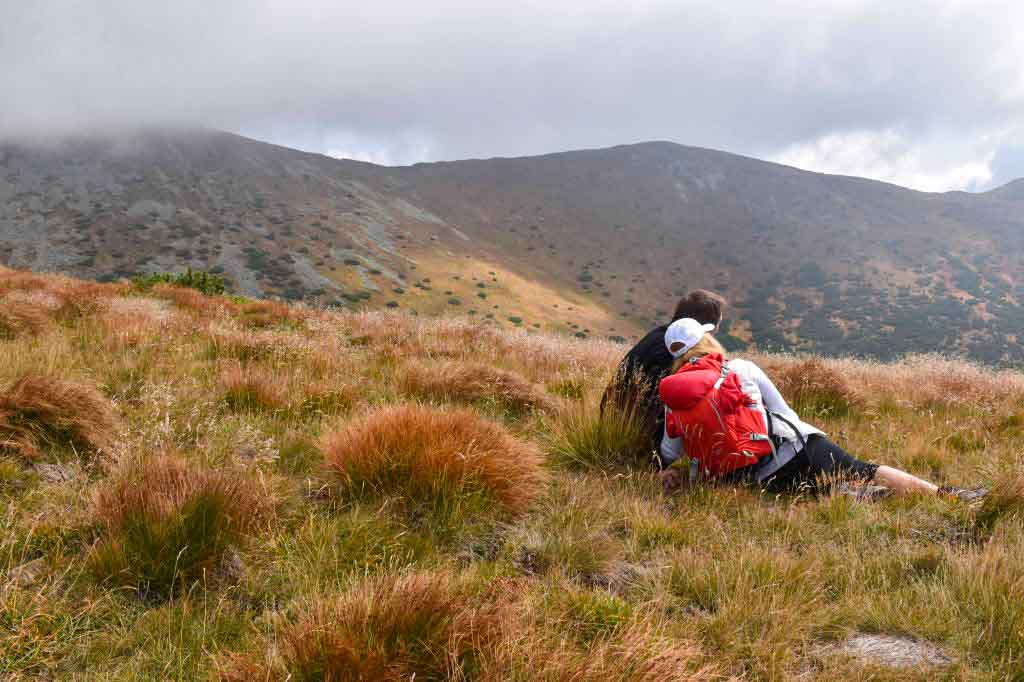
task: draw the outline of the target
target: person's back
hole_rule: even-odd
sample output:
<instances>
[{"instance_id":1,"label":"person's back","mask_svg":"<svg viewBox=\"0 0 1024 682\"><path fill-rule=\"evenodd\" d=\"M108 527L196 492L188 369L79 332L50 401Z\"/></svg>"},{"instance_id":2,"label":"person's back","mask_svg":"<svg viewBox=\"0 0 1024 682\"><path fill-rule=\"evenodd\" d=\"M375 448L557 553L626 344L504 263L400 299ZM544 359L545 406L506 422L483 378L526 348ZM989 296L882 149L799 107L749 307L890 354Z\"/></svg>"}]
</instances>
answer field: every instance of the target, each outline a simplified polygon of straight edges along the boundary
<instances>
[{"instance_id":1,"label":"person's back","mask_svg":"<svg viewBox=\"0 0 1024 682\"><path fill-rule=\"evenodd\" d=\"M658 452L664 425L664 410L658 396L659 381L671 372L673 360L664 343L665 331L668 325L662 325L648 332L624 357L604 394L601 404L602 413L609 407L615 407L633 416L650 437L650 446L653 452ZM721 319L724 300L713 293L697 289L680 300L674 312L673 321L682 318L692 318L704 323L718 325Z\"/></svg>"}]
</instances>

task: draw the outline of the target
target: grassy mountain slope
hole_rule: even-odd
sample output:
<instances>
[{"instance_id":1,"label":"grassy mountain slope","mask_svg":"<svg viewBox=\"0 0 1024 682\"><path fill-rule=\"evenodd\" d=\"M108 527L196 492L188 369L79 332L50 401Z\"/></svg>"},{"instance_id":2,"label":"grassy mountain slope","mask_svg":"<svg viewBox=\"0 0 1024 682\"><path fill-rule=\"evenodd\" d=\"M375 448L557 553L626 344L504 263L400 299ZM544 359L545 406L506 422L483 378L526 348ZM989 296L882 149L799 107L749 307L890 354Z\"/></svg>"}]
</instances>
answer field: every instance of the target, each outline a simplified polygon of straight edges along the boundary
<instances>
[{"instance_id":1,"label":"grassy mountain slope","mask_svg":"<svg viewBox=\"0 0 1024 682\"><path fill-rule=\"evenodd\" d=\"M167 130L68 140L45 147L9 144L0 148L0 260L8 264L100 278L185 267L223 271L237 293L317 299L356 307L474 315L500 324L603 337L632 337L668 314L679 292L698 286L720 290L738 306L730 334L762 348L813 349L888 357L919 351L962 352L987 361L1021 361L1024 351L1017 338L1024 316L1024 219L1019 210L1019 182L984 194L928 194L863 179L817 174L725 153L659 142L515 159L473 160L389 168L307 154L215 131Z\"/></svg>"},{"instance_id":2,"label":"grassy mountain slope","mask_svg":"<svg viewBox=\"0 0 1024 682\"><path fill-rule=\"evenodd\" d=\"M921 355L898 364L757 355L799 411L857 453L942 481L993 484L997 492L978 509L922 498L867 504L840 497L774 499L731 488L699 487L676 496L663 497L627 424L596 420L595 403L622 347L606 342L499 329L479 322L384 313L349 313L222 297L159 284L150 291L0 269L0 493L6 506L0 551L0 674L7 679L356 679L613 680L759 679L1012 679L1024 665L1022 484L1018 446L1024 422L1024 375ZM943 669L885 667L847 654L841 643L856 632L900 635L933 643Z\"/></svg>"}]
</instances>

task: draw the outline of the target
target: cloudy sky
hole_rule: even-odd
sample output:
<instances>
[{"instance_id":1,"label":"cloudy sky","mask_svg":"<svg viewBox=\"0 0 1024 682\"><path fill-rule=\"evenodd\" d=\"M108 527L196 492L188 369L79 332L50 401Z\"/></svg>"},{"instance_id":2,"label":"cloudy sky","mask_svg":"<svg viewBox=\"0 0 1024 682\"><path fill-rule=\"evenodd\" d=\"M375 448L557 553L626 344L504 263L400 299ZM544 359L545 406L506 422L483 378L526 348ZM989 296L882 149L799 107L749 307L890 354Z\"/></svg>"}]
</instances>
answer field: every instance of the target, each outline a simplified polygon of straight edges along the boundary
<instances>
[{"instance_id":1,"label":"cloudy sky","mask_svg":"<svg viewBox=\"0 0 1024 682\"><path fill-rule=\"evenodd\" d=\"M471 157L531 154L659 139L741 153L814 170L868 176L925 190L984 189L1024 174L1024 4L1017 0L856 0L691 2L687 0L525 0L498 2L251 0L0 0L0 135L50 134L60 130L181 121L201 123L308 150L390 164Z\"/></svg>"}]
</instances>

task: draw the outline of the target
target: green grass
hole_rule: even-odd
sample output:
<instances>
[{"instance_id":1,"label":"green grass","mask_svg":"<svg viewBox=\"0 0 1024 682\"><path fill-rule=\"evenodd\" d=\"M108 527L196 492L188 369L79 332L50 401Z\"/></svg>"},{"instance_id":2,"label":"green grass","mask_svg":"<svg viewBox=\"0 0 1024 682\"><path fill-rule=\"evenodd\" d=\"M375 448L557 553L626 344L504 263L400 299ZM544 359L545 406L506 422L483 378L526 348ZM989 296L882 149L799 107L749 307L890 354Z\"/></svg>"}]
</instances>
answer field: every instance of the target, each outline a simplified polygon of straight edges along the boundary
<instances>
[{"instance_id":1,"label":"green grass","mask_svg":"<svg viewBox=\"0 0 1024 682\"><path fill-rule=\"evenodd\" d=\"M551 453L555 461L571 468L593 468L609 470L642 465L650 461L651 452L648 436L631 415L615 409L607 409L603 415L593 405L581 404L571 407L560 416L552 429Z\"/></svg>"}]
</instances>

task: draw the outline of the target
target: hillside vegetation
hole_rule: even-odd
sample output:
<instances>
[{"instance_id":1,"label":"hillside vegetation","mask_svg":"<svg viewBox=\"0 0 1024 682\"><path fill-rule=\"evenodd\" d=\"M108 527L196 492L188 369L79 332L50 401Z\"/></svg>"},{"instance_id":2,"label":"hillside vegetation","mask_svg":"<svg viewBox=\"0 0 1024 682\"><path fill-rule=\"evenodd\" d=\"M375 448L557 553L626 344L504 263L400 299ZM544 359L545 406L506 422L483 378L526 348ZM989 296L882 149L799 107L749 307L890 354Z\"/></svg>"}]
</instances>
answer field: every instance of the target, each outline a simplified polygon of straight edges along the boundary
<instances>
[{"instance_id":1,"label":"hillside vegetation","mask_svg":"<svg viewBox=\"0 0 1024 682\"><path fill-rule=\"evenodd\" d=\"M1024 361L1024 346L1018 338L1024 319L1024 231L1019 182L981 195L958 192L930 194L859 178L824 175L708 149L658 142L509 159L471 160L386 167L310 154L210 129L152 129L73 137L43 145L0 139L0 264L108 279L188 268L222 274L233 293L373 309L488 319L501 325L596 338L632 338L665 318L683 292L698 285L712 288L731 300L730 345L892 358L913 352L953 352L991 363Z\"/></svg>"},{"instance_id":2,"label":"hillside vegetation","mask_svg":"<svg viewBox=\"0 0 1024 682\"><path fill-rule=\"evenodd\" d=\"M456 319L329 311L203 293L159 282L146 289L0 269L0 494L5 505L0 543L0 677L15 679L434 680L1011 679L1024 668L1024 483L1019 456L1024 429L1024 375L926 355L891 363L757 355L798 410L856 453L944 482L991 485L994 492L980 507L927 497L864 503L839 494L815 499L763 496L752 490L701 486L673 496L663 496L627 419L597 420L595 405L623 347L608 342L569 339ZM861 633L895 636L936 647L935 665L898 668L860 657L845 643Z\"/></svg>"}]
</instances>

